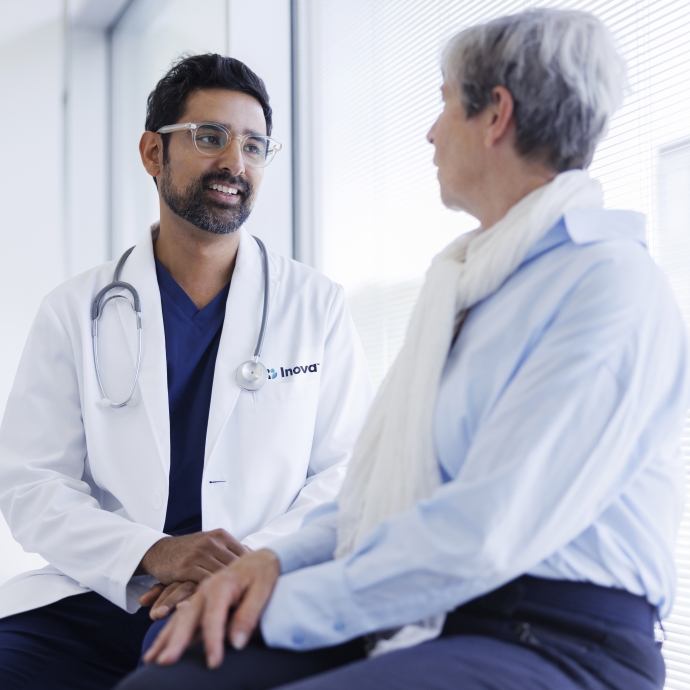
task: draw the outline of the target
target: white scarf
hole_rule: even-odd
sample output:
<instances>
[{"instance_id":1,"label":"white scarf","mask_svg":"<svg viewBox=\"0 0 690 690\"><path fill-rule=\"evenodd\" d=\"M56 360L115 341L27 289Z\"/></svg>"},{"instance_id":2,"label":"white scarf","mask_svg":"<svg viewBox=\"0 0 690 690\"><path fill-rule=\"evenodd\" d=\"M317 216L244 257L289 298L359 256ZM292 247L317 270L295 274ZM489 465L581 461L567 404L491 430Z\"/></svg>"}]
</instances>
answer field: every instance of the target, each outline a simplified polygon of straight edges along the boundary
<instances>
[{"instance_id":1,"label":"white scarf","mask_svg":"<svg viewBox=\"0 0 690 690\"><path fill-rule=\"evenodd\" d=\"M480 228L457 238L433 259L409 325L404 345L381 386L356 445L339 499L338 543L335 557L347 557L376 526L388 518L411 508L414 503L429 498L441 482L432 433L432 420L440 379L457 325L470 308L499 289L520 265L529 251L568 210L603 207L601 184L580 169L557 174L554 180L530 193L511 208L503 218L486 230ZM408 646L438 634L444 616L437 617L425 626L434 630L410 642L410 630L403 629L388 645L400 637L400 646Z\"/></svg>"}]
</instances>

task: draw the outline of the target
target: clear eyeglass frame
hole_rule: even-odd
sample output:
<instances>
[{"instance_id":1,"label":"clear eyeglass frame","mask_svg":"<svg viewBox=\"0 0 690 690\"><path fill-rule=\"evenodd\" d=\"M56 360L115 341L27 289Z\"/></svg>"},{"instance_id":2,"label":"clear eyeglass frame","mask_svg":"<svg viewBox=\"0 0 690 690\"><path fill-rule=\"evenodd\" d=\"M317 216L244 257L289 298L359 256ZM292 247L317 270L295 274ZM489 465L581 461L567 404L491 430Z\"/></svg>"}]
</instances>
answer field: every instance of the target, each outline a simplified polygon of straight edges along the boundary
<instances>
[{"instance_id":1,"label":"clear eyeglass frame","mask_svg":"<svg viewBox=\"0 0 690 690\"><path fill-rule=\"evenodd\" d=\"M271 163L278 151L282 149L282 144L269 136L256 134L233 135L228 128L219 123L211 122L204 122L196 123L189 122L163 126L157 130L157 134L166 134L174 132L187 130L191 133L193 142L196 149L200 154L209 157L219 156L231 143L233 139L238 139L244 162L254 167L265 167ZM218 144L211 141L203 141L204 137L209 139L218 135ZM263 151L260 149L263 143Z\"/></svg>"}]
</instances>

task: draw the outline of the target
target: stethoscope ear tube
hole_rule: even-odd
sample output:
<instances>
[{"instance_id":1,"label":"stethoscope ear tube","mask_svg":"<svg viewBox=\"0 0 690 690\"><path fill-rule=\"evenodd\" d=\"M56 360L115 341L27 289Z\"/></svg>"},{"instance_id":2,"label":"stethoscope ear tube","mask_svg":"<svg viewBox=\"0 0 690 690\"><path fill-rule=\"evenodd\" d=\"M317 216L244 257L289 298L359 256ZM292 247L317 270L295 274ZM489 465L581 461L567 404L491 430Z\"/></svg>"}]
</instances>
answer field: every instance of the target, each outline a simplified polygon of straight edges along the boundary
<instances>
[{"instance_id":1,"label":"stethoscope ear tube","mask_svg":"<svg viewBox=\"0 0 690 690\"><path fill-rule=\"evenodd\" d=\"M93 357L99 386L103 397L99 402L102 407L120 408L132 403L141 367L142 349L142 336L141 303L137 290L129 283L119 280L122 267L134 248L130 247L122 256L115 269L113 281L98 292L93 301L91 310ZM129 303L136 315L137 334L137 354L135 372L131 388L126 399L120 402L115 402L110 399L105 390L100 368L98 345L98 320L102 314L105 306L108 302L115 299L124 299ZM130 292L133 300L133 304L122 294L107 296L112 289L119 289Z\"/></svg>"}]
</instances>

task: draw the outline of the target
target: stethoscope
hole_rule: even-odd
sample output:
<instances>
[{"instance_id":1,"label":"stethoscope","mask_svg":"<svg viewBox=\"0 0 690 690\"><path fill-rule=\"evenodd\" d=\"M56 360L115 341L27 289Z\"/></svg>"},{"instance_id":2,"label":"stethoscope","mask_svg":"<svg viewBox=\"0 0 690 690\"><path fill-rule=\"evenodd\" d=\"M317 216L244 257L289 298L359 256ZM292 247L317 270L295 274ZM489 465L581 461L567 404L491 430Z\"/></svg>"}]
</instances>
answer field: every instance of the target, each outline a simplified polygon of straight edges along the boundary
<instances>
[{"instance_id":1,"label":"stethoscope","mask_svg":"<svg viewBox=\"0 0 690 690\"><path fill-rule=\"evenodd\" d=\"M91 310L93 355L97 377L102 397L98 404L106 408L121 408L129 404L134 405L137 401L133 396L137 384L141 366L142 348L142 334L141 303L137 290L130 284L119 279L125 263L134 248L130 247L119 259L114 272L113 281L100 290L93 301ZM106 393L101 374L98 351L98 320L102 314L106 303L117 298L123 299L130 305L136 315L137 339L137 351L134 377L128 396L121 402L113 402ZM264 280L262 320L253 359L244 362L237 368L236 379L239 386L246 391L258 391L268 382L268 372L265 366L259 361L265 336L269 305L270 287L267 251L264 244L258 237L254 237L262 253L262 267ZM112 289L119 289L130 293L132 301L123 294L106 296Z\"/></svg>"}]
</instances>

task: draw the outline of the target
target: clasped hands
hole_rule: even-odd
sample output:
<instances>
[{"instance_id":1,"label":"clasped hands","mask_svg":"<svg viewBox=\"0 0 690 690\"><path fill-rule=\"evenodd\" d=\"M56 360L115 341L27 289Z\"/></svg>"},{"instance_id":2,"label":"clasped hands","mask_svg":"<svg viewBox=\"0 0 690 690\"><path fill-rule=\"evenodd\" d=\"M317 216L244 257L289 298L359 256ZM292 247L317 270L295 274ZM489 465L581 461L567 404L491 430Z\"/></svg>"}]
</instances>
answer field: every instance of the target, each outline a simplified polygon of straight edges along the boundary
<instances>
[{"instance_id":1,"label":"clasped hands","mask_svg":"<svg viewBox=\"0 0 690 690\"><path fill-rule=\"evenodd\" d=\"M153 620L164 618L196 591L198 583L232 562L252 551L223 529L217 529L212 531L202 532L176 537L165 537L154 544L144 556L135 574L148 574L160 581L139 599L141 606L152 606L150 615Z\"/></svg>"},{"instance_id":2,"label":"clasped hands","mask_svg":"<svg viewBox=\"0 0 690 690\"><path fill-rule=\"evenodd\" d=\"M144 657L147 663L171 664L178 660L188 645L203 637L208 666L214 669L222 664L226 632L233 646L238 649L244 647L255 629L280 575L280 564L275 552L265 549L253 553L223 529L178 537L167 537L154 544L144 556L136 574L148 573L160 581L139 600L143 606L152 605L151 618L155 620L166 617L173 610L178 609ZM229 612L235 608L229 626L227 622Z\"/></svg>"}]
</instances>

